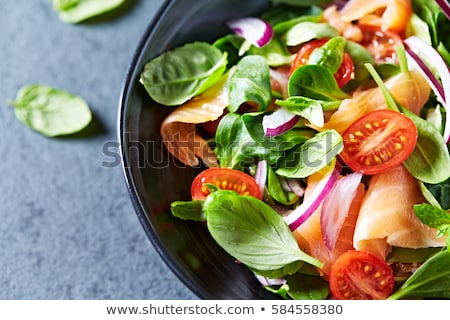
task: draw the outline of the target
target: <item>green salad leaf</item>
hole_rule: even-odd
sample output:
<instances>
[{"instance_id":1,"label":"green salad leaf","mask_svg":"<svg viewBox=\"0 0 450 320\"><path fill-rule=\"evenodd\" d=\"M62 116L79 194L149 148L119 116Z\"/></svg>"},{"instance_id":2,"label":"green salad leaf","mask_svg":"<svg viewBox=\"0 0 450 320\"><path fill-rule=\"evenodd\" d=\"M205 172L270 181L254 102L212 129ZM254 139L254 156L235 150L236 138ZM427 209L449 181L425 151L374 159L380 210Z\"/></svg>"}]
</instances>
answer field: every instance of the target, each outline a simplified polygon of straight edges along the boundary
<instances>
[{"instance_id":1,"label":"green salad leaf","mask_svg":"<svg viewBox=\"0 0 450 320\"><path fill-rule=\"evenodd\" d=\"M448 267L450 264L450 250L443 250L430 258L409 277L398 290L391 295L388 299L393 300L412 297L431 298L441 298L450 299L450 268Z\"/></svg>"},{"instance_id":2,"label":"green salad leaf","mask_svg":"<svg viewBox=\"0 0 450 320\"><path fill-rule=\"evenodd\" d=\"M219 190L208 195L203 206L207 220L207 227L213 238L225 251L260 275L276 278L297 272L304 262L320 267L322 263L301 251L295 238L283 218L267 204L251 196L241 196L232 191Z\"/></svg>"},{"instance_id":3,"label":"green salad leaf","mask_svg":"<svg viewBox=\"0 0 450 320\"><path fill-rule=\"evenodd\" d=\"M51 137L72 134L81 131L91 122L92 114L88 104L80 97L74 95L66 91L39 84L33 84L22 87L17 94L16 100L9 102L15 109L16 117L23 123L38 132L46 136Z\"/></svg>"},{"instance_id":4,"label":"green salad leaf","mask_svg":"<svg viewBox=\"0 0 450 320\"><path fill-rule=\"evenodd\" d=\"M286 283L282 285L277 288L265 286L268 291L275 293L279 295L285 299L304 300L325 300L329 295L330 290L328 282L324 279L318 276L304 275L306 274L296 273L297 274L286 276Z\"/></svg>"},{"instance_id":5,"label":"green salad leaf","mask_svg":"<svg viewBox=\"0 0 450 320\"><path fill-rule=\"evenodd\" d=\"M260 110L265 110L268 106L272 98L270 80L269 66L264 58L258 55L250 55L242 58L236 66L236 70L231 76L229 86L229 108L230 112L236 112L243 103L248 102L253 102L259 105Z\"/></svg>"},{"instance_id":6,"label":"green salad leaf","mask_svg":"<svg viewBox=\"0 0 450 320\"><path fill-rule=\"evenodd\" d=\"M290 178L305 178L321 169L330 163L343 149L343 143L341 135L336 130L325 130L318 133L312 138L308 140L304 143L289 151L286 157L282 159L278 169L274 172L282 176Z\"/></svg>"},{"instance_id":7,"label":"green salad leaf","mask_svg":"<svg viewBox=\"0 0 450 320\"><path fill-rule=\"evenodd\" d=\"M437 229L438 235L443 236L447 235L450 236L450 213L442 209L429 204L424 203L422 204L418 204L414 205L414 211L416 215L421 221L423 223L433 228Z\"/></svg>"},{"instance_id":8,"label":"green salad leaf","mask_svg":"<svg viewBox=\"0 0 450 320\"><path fill-rule=\"evenodd\" d=\"M227 53L223 53L220 49L206 42L193 42L164 53L146 64L140 78L141 82L144 86L151 98L162 105L171 106L182 104L193 97L201 93L214 84L221 78L227 67Z\"/></svg>"},{"instance_id":9,"label":"green salad leaf","mask_svg":"<svg viewBox=\"0 0 450 320\"><path fill-rule=\"evenodd\" d=\"M175 201L171 203L171 213L176 217L185 220L201 221L205 221L206 218L203 212L203 201L199 200L195 200L191 201Z\"/></svg>"},{"instance_id":10,"label":"green salad leaf","mask_svg":"<svg viewBox=\"0 0 450 320\"><path fill-rule=\"evenodd\" d=\"M283 38L285 43L289 46L296 46L309 41L313 39L325 38L329 38L339 36L339 32L328 24L326 23L319 23L307 21L302 21L291 28L284 34Z\"/></svg>"},{"instance_id":11,"label":"green salad leaf","mask_svg":"<svg viewBox=\"0 0 450 320\"><path fill-rule=\"evenodd\" d=\"M305 65L296 69L291 76L288 83L288 88L289 96L303 96L314 99L329 101L342 100L349 97L349 95L340 89L332 72L323 66L315 65Z\"/></svg>"},{"instance_id":12,"label":"green salad leaf","mask_svg":"<svg viewBox=\"0 0 450 320\"><path fill-rule=\"evenodd\" d=\"M74 24L102 14L113 10L119 7L124 4L128 0L52 0L54 9L58 12L61 20L65 22Z\"/></svg>"}]
</instances>

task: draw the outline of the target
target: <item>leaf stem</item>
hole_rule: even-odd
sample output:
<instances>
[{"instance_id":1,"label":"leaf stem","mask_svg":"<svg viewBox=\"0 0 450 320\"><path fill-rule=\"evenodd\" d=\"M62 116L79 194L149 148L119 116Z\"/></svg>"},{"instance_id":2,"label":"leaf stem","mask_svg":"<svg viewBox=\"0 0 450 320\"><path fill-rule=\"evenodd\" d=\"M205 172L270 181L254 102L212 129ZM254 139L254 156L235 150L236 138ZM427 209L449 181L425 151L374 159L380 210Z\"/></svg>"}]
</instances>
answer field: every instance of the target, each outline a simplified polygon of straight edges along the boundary
<instances>
[{"instance_id":1,"label":"leaf stem","mask_svg":"<svg viewBox=\"0 0 450 320\"><path fill-rule=\"evenodd\" d=\"M380 76L377 72L372 64L368 63L364 65L380 89L381 90L386 102L388 109L399 111L399 109L397 103L392 95L387 88L384 82Z\"/></svg>"}]
</instances>

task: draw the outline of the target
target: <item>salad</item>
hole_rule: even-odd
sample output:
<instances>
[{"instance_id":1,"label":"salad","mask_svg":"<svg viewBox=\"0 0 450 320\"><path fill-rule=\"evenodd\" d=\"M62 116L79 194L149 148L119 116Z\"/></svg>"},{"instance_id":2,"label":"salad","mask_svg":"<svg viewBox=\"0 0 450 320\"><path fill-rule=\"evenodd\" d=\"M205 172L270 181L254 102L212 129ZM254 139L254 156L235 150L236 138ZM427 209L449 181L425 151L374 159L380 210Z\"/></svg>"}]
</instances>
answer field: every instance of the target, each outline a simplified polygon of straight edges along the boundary
<instances>
[{"instance_id":1,"label":"salad","mask_svg":"<svg viewBox=\"0 0 450 320\"><path fill-rule=\"evenodd\" d=\"M450 44L450 7L447 1L412 0L289 1L274 0L270 8L258 15L231 20L226 23L229 32L212 43L197 41L175 48L148 62L142 71L140 80L151 98L162 105L174 109L161 124L160 132L166 148L181 164L202 169L191 185L191 199L181 199L170 204L172 214L181 219L194 220L204 224L214 240L242 266L250 269L265 288L287 299L361 299L450 298L450 158L449 154Z\"/></svg>"}]
</instances>

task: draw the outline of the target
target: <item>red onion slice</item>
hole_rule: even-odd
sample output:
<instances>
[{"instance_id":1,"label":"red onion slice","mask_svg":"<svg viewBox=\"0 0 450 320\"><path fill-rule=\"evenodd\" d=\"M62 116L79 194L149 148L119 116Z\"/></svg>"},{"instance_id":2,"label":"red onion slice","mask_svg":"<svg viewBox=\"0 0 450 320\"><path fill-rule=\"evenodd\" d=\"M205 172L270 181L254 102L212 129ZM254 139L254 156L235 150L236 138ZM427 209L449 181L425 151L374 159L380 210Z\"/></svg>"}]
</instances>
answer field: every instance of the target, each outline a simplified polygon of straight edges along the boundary
<instances>
[{"instance_id":1,"label":"red onion slice","mask_svg":"<svg viewBox=\"0 0 450 320\"><path fill-rule=\"evenodd\" d=\"M448 66L437 50L419 38L414 36L412 36L404 40L407 46L406 52L412 62L416 65L432 88L438 99L443 105L446 111L444 116L446 116L443 137L445 142L448 143L450 136L450 75ZM427 62L432 63L436 70L438 71L441 82L435 77L425 62L419 57L418 52L427 57Z\"/></svg>"},{"instance_id":2,"label":"red onion slice","mask_svg":"<svg viewBox=\"0 0 450 320\"><path fill-rule=\"evenodd\" d=\"M339 176L342 169L342 165L337 161L335 160L333 164L326 167L328 169L325 175L319 182L310 195L306 198L304 202L286 216L284 218L285 222L289 225L289 228L293 231L298 228L301 224L309 218L319 206L329 193L336 182Z\"/></svg>"},{"instance_id":3,"label":"red onion slice","mask_svg":"<svg viewBox=\"0 0 450 320\"><path fill-rule=\"evenodd\" d=\"M259 188L261 196L262 195L264 195L264 191L267 178L267 162L266 160L262 160L257 163L255 175L255 180Z\"/></svg>"},{"instance_id":4,"label":"red onion slice","mask_svg":"<svg viewBox=\"0 0 450 320\"><path fill-rule=\"evenodd\" d=\"M435 1L439 6L442 10L442 11L447 18L448 19L450 20L450 3L449 5L448 0L435 0Z\"/></svg>"},{"instance_id":5,"label":"red onion slice","mask_svg":"<svg viewBox=\"0 0 450 320\"><path fill-rule=\"evenodd\" d=\"M272 38L274 33L273 29L270 24L263 20L255 17L247 17L243 18L240 18L228 21L227 26L237 34L241 36L248 41L258 47L262 47L269 43Z\"/></svg>"},{"instance_id":6,"label":"red onion slice","mask_svg":"<svg viewBox=\"0 0 450 320\"><path fill-rule=\"evenodd\" d=\"M290 112L283 108L279 108L272 113L263 117L262 124L264 132L266 136L272 137L280 135L293 128L297 123L300 117Z\"/></svg>"},{"instance_id":7,"label":"red onion slice","mask_svg":"<svg viewBox=\"0 0 450 320\"><path fill-rule=\"evenodd\" d=\"M320 225L326 247L331 251L335 245L341 229L348 215L351 204L357 192L358 187L361 183L362 175L361 173L352 173L338 180L333 187L329 194L325 199L321 210Z\"/></svg>"}]
</instances>

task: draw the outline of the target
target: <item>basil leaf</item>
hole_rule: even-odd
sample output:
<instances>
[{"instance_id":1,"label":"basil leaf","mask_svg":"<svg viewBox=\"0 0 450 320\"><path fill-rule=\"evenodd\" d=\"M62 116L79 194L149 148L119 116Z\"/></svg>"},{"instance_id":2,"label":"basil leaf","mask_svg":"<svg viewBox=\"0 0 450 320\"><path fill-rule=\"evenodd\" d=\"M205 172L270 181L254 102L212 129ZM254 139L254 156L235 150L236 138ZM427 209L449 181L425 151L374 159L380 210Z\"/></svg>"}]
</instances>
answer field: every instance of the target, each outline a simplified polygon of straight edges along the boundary
<instances>
[{"instance_id":1,"label":"basil leaf","mask_svg":"<svg viewBox=\"0 0 450 320\"><path fill-rule=\"evenodd\" d=\"M284 34L283 39L287 46L296 46L310 41L314 39L325 38L330 38L339 36L339 32L328 24L326 23L320 23L305 21L297 24L290 29Z\"/></svg>"},{"instance_id":2,"label":"basil leaf","mask_svg":"<svg viewBox=\"0 0 450 320\"><path fill-rule=\"evenodd\" d=\"M388 299L391 300L399 299L405 297L437 298L443 298L450 299L450 268L448 267L450 264L450 250L444 250L431 257L408 278L398 290L391 295Z\"/></svg>"},{"instance_id":3,"label":"basil leaf","mask_svg":"<svg viewBox=\"0 0 450 320\"><path fill-rule=\"evenodd\" d=\"M185 220L201 221L205 221L206 219L205 215L203 211L203 201L199 200L195 200L193 201L175 201L171 203L171 213L176 217Z\"/></svg>"},{"instance_id":4,"label":"basil leaf","mask_svg":"<svg viewBox=\"0 0 450 320\"><path fill-rule=\"evenodd\" d=\"M235 72L231 75L229 87L229 106L228 108L230 112L236 112L244 102L254 102L259 105L261 110L265 110L269 104L272 98L271 93L270 74L269 67L266 61L263 57L256 55L249 55L241 59L237 65Z\"/></svg>"},{"instance_id":5,"label":"basil leaf","mask_svg":"<svg viewBox=\"0 0 450 320\"><path fill-rule=\"evenodd\" d=\"M263 129L262 122L265 113L247 113L242 115L242 119L252 139L258 144L269 150L271 154L276 155L273 159L277 160L279 154L294 147L299 144L303 143L314 136L314 130L309 128L295 127L279 136L271 137L266 136ZM277 161L269 163L273 164Z\"/></svg>"},{"instance_id":6,"label":"basil leaf","mask_svg":"<svg viewBox=\"0 0 450 320\"><path fill-rule=\"evenodd\" d=\"M416 125L418 132L418 137L415 148L411 154L403 163L403 164L411 174L417 179L430 184L436 184L446 180L450 177L450 156L446 145L440 133L432 124L416 115L403 106L399 105L401 111L411 119Z\"/></svg>"},{"instance_id":7,"label":"basil leaf","mask_svg":"<svg viewBox=\"0 0 450 320\"><path fill-rule=\"evenodd\" d=\"M80 97L74 95L66 91L39 84L31 84L23 87L19 90L15 101L10 101L10 104L14 106L16 117L24 124L38 132L46 136L51 137L72 134L81 131L90 123L92 116L90 109L86 102Z\"/></svg>"},{"instance_id":8,"label":"basil leaf","mask_svg":"<svg viewBox=\"0 0 450 320\"><path fill-rule=\"evenodd\" d=\"M349 97L348 94L340 89L332 72L323 66L315 65L306 65L298 68L293 72L288 82L288 90L289 96L305 96L309 98L328 101L342 100Z\"/></svg>"},{"instance_id":9,"label":"basil leaf","mask_svg":"<svg viewBox=\"0 0 450 320\"><path fill-rule=\"evenodd\" d=\"M58 12L61 20L67 23L77 23L113 10L119 7L124 4L128 0L59 0L52 0L53 5L54 9Z\"/></svg>"},{"instance_id":10,"label":"basil leaf","mask_svg":"<svg viewBox=\"0 0 450 320\"><path fill-rule=\"evenodd\" d=\"M201 42L193 42L164 53L146 64L140 78L141 82L152 99L161 104L171 106L182 104L191 98L201 93L214 84L220 79L227 67L227 53L223 53L217 48L209 43Z\"/></svg>"},{"instance_id":11,"label":"basil leaf","mask_svg":"<svg viewBox=\"0 0 450 320\"><path fill-rule=\"evenodd\" d=\"M281 162L278 169L274 172L279 175L290 178L305 178L321 169L330 163L343 149L343 143L342 138L336 130L324 130L303 144L289 151L289 154Z\"/></svg>"},{"instance_id":12,"label":"basil leaf","mask_svg":"<svg viewBox=\"0 0 450 320\"><path fill-rule=\"evenodd\" d=\"M255 162L259 159L268 159L275 155L269 153L269 150L255 143L255 142L249 134L242 120L242 116L238 114L228 113L222 119L218 125L215 138L216 146L214 150L222 167L227 167L239 169L243 169L244 165L249 165Z\"/></svg>"},{"instance_id":13,"label":"basil leaf","mask_svg":"<svg viewBox=\"0 0 450 320\"><path fill-rule=\"evenodd\" d=\"M276 278L295 273L301 266L303 261L320 267L320 262L300 250L295 238L283 218L267 204L251 196L239 196L236 192L221 190L209 194L204 203L204 209L207 219L207 228L216 242L229 254L259 274Z\"/></svg>"},{"instance_id":14,"label":"basil leaf","mask_svg":"<svg viewBox=\"0 0 450 320\"><path fill-rule=\"evenodd\" d=\"M328 102L308 98L299 96L288 97L286 100L276 100L275 103L280 106L285 108L290 112L297 115L301 116L307 120L313 125L321 128L324 124L324 116L323 109L322 105L324 105ZM328 103L334 103L333 101ZM340 102L337 104L340 105Z\"/></svg>"}]
</instances>

